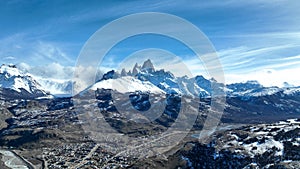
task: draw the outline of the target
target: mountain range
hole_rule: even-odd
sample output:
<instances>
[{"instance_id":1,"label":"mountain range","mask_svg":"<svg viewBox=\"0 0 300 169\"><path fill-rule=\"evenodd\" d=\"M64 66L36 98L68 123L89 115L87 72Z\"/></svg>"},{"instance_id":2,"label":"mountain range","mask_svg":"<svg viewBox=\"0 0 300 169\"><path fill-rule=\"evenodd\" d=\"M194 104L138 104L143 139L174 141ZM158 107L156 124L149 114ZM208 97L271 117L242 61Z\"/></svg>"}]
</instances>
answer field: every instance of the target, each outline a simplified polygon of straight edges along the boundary
<instances>
[{"instance_id":1,"label":"mountain range","mask_svg":"<svg viewBox=\"0 0 300 169\"><path fill-rule=\"evenodd\" d=\"M148 59L140 66L137 62L132 70L127 71L123 69L119 72L113 70L104 74L102 78L93 85L83 91L91 90L95 90L98 88L113 89L120 92L147 91L151 93L156 93L159 91L162 93L170 93L182 95L195 96L202 98L211 97L213 93L216 97L216 93L225 93L227 97L239 97L245 100L247 100L253 97L257 97L269 95L273 95L280 92L284 95L294 95L300 93L300 87L286 87L282 88L276 87L264 87L256 81L249 81L241 83L225 84L218 83L213 79L207 79L200 75L193 78L185 76L181 77L176 77L169 71L163 70L165 69L156 70L150 59ZM18 69L15 65L2 65L0 68L0 91L3 98L17 98L30 99L50 95L49 89L54 88L59 91L63 92L70 93L72 89L72 81L59 81L48 79L37 78L27 73L24 73ZM215 86L214 90L212 90L211 86Z\"/></svg>"}]
</instances>

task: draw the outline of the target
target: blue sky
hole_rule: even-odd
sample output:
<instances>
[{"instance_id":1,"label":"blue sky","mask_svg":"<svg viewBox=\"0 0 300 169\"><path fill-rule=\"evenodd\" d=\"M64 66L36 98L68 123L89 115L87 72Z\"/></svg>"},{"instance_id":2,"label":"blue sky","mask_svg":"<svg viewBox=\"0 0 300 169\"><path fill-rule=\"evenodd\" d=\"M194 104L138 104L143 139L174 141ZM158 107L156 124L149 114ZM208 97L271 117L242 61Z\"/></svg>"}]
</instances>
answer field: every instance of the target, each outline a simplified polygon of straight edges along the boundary
<instances>
[{"instance_id":1,"label":"blue sky","mask_svg":"<svg viewBox=\"0 0 300 169\"><path fill-rule=\"evenodd\" d=\"M250 2L236 0L218 1L203 1L199 0L189 1L180 0L176 1L145 1L141 0L137 1L69 1L55 0L51 1L31 0L27 1L17 0L10 1L0 1L0 63L28 64L32 67L39 67L45 65L50 69L52 64L66 68L61 70L70 70L74 65L81 49L90 36L104 25L122 16L139 12L162 12L172 14L183 18L194 24L205 33L217 50L224 69L225 76L227 83L250 80L258 80L265 85L280 85L285 81L300 86L300 80L297 75L300 70L300 2L296 0L285 1L281 0L258 0ZM113 48L105 58L104 68L114 67L120 63L123 58L139 50L147 48L161 48L174 53L186 61L187 66L191 68L195 74L201 74L203 69L197 60L191 57L191 53L187 52L178 42L164 37L150 36L144 36L130 38Z\"/></svg>"}]
</instances>

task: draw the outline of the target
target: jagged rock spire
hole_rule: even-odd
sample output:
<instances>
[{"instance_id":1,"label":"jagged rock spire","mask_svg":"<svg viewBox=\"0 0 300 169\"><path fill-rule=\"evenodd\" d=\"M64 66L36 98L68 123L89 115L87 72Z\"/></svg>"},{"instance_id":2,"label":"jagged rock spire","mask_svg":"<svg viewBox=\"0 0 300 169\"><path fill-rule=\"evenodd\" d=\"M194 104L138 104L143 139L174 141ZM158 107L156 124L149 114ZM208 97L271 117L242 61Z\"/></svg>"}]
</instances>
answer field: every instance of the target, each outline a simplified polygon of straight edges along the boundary
<instances>
[{"instance_id":1,"label":"jagged rock spire","mask_svg":"<svg viewBox=\"0 0 300 169\"><path fill-rule=\"evenodd\" d=\"M132 71L132 75L134 76L138 74L141 68L141 67L136 63Z\"/></svg>"},{"instance_id":2,"label":"jagged rock spire","mask_svg":"<svg viewBox=\"0 0 300 169\"><path fill-rule=\"evenodd\" d=\"M127 73L125 69L123 68L121 71L121 76L127 76Z\"/></svg>"},{"instance_id":3,"label":"jagged rock spire","mask_svg":"<svg viewBox=\"0 0 300 169\"><path fill-rule=\"evenodd\" d=\"M149 58L148 60L147 60L143 63L142 70L149 70L154 71L154 68L153 64Z\"/></svg>"}]
</instances>

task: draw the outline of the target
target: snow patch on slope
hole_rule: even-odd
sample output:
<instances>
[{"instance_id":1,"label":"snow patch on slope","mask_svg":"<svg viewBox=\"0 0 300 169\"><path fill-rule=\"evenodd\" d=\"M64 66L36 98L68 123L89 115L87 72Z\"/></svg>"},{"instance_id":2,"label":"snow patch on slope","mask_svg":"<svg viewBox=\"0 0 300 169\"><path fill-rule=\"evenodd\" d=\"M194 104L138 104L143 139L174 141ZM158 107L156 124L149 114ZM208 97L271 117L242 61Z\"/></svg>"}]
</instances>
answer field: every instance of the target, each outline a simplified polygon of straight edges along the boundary
<instances>
[{"instance_id":1,"label":"snow patch on slope","mask_svg":"<svg viewBox=\"0 0 300 169\"><path fill-rule=\"evenodd\" d=\"M87 89L90 90L95 90L103 88L104 89L110 89L115 90L121 93L131 92L140 91L153 93L157 94L166 93L151 83L147 81L141 81L133 77L129 76L124 76L126 77L122 77L115 79L101 80L103 81L98 82L89 88Z\"/></svg>"}]
</instances>

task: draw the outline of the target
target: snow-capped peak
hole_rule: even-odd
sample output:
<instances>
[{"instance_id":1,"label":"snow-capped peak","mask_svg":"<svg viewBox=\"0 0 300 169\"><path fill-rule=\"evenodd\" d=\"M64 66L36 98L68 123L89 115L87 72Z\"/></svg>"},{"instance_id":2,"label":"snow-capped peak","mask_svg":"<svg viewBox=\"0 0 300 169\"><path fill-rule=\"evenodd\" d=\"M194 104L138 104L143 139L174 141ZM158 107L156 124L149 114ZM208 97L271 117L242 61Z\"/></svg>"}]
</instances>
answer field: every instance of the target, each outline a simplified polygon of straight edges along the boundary
<instances>
[{"instance_id":1,"label":"snow-capped peak","mask_svg":"<svg viewBox=\"0 0 300 169\"><path fill-rule=\"evenodd\" d=\"M90 90L94 91L98 89L110 89L115 90L121 93L133 92L138 91L147 92L151 93L160 94L164 93L164 91L160 89L151 83L150 82L142 81L139 80L131 76L123 76L125 77L121 77L114 79L104 79L96 83L86 90Z\"/></svg>"},{"instance_id":2,"label":"snow-capped peak","mask_svg":"<svg viewBox=\"0 0 300 169\"><path fill-rule=\"evenodd\" d=\"M0 88L9 89L13 90L20 93L25 90L27 92L31 94L34 94L45 95L46 93L43 89L41 85L31 76L29 74L25 74L21 71L14 65L7 65L3 64L0 68Z\"/></svg>"},{"instance_id":3,"label":"snow-capped peak","mask_svg":"<svg viewBox=\"0 0 300 169\"><path fill-rule=\"evenodd\" d=\"M22 74L20 70L18 69L17 68L15 65L10 65L2 64L0 67L0 74L4 74L6 78L9 78L13 76L21 76Z\"/></svg>"}]
</instances>

